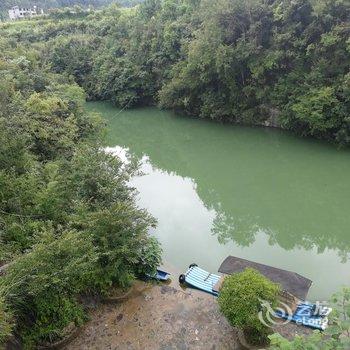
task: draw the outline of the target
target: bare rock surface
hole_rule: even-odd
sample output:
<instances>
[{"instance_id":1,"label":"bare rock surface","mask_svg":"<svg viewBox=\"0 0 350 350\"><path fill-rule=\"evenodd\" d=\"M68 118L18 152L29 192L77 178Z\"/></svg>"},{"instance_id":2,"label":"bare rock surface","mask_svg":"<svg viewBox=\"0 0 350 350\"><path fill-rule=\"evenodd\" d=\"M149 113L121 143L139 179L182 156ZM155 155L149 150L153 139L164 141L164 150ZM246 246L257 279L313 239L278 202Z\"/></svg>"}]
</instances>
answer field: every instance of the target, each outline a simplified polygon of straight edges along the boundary
<instances>
[{"instance_id":1,"label":"bare rock surface","mask_svg":"<svg viewBox=\"0 0 350 350\"><path fill-rule=\"evenodd\" d=\"M80 335L64 348L68 350L149 350L182 350L192 349L197 350L246 349L240 344L238 332L230 326L224 316L220 314L216 298L208 294L192 289L182 289L177 281L178 274L173 273L173 281L169 284L156 284L137 281L129 299L118 304L100 304L91 315L91 319L82 330ZM285 325L276 328L287 337L292 337L295 333L304 334L308 332L306 328L293 325Z\"/></svg>"},{"instance_id":2,"label":"bare rock surface","mask_svg":"<svg viewBox=\"0 0 350 350\"><path fill-rule=\"evenodd\" d=\"M100 305L91 315L91 319L76 339L64 349L68 350L89 349L93 350L111 349L142 350L151 349L167 350L188 349L240 349L236 331L231 327L220 313L215 298L207 294L190 289L183 290L178 284L175 279L170 285L161 284L157 285L137 281L134 287L134 292L128 300L116 305Z\"/></svg>"}]
</instances>

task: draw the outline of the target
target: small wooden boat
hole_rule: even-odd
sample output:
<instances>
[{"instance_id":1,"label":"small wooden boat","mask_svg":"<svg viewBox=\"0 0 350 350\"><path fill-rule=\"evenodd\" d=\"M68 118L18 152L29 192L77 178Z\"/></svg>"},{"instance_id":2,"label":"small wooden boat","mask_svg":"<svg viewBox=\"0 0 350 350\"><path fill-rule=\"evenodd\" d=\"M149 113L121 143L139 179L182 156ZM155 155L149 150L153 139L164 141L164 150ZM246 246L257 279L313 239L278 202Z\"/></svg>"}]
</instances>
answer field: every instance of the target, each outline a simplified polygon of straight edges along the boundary
<instances>
[{"instance_id":1,"label":"small wooden boat","mask_svg":"<svg viewBox=\"0 0 350 350\"><path fill-rule=\"evenodd\" d=\"M308 292L312 284L311 280L297 273L270 266L255 262L233 256L229 256L224 260L219 268L219 272L226 275L231 275L242 272L247 268L252 268L258 271L267 278L272 281L280 285L283 291L285 291L291 294L296 297L300 300L306 300Z\"/></svg>"},{"instance_id":2,"label":"small wooden boat","mask_svg":"<svg viewBox=\"0 0 350 350\"><path fill-rule=\"evenodd\" d=\"M218 297L218 291L215 290L215 287L220 280L221 276L210 273L200 268L195 264L191 264L188 269L186 273L179 276L179 280L180 284L187 284L200 290L204 291Z\"/></svg>"}]
</instances>

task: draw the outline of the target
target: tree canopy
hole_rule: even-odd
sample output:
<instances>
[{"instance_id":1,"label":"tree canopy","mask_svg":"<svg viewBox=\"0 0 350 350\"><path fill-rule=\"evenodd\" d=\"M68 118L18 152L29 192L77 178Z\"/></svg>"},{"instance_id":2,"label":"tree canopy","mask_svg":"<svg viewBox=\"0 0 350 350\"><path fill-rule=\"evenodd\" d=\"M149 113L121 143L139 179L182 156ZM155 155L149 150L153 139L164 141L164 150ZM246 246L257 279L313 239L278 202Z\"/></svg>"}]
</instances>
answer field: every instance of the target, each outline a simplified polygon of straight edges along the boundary
<instances>
[{"instance_id":1,"label":"tree canopy","mask_svg":"<svg viewBox=\"0 0 350 350\"><path fill-rule=\"evenodd\" d=\"M4 35L29 44L39 43L43 47L41 53L53 72L70 76L87 92L88 99L113 101L117 105L124 108L140 105L157 104L161 107L173 109L192 116L251 125L276 126L291 130L300 135L310 136L345 145L350 143L349 98L349 70L350 66L349 31L350 6L347 0L299 0L291 2L286 0L265 1L261 0L146 0L141 6L127 10L112 6L101 11L72 13L68 11L55 12L49 18L8 26Z\"/></svg>"},{"instance_id":2,"label":"tree canopy","mask_svg":"<svg viewBox=\"0 0 350 350\"><path fill-rule=\"evenodd\" d=\"M149 229L156 224L155 219L136 205L135 190L128 185L129 179L137 169L137 164L123 165L119 159L105 152L103 148L104 124L98 115L88 115L84 109L86 94L65 72L54 71L45 58L45 43L30 45L28 40L17 39L12 26L0 40L0 241L1 278L0 283L0 340L3 344L15 335L23 348L33 349L42 344L58 341L63 337L67 328L80 325L88 319L82 296L89 294L99 295L107 292L112 286L123 287L130 285L135 277L155 272L161 258L160 245L149 234Z\"/></svg>"}]
</instances>

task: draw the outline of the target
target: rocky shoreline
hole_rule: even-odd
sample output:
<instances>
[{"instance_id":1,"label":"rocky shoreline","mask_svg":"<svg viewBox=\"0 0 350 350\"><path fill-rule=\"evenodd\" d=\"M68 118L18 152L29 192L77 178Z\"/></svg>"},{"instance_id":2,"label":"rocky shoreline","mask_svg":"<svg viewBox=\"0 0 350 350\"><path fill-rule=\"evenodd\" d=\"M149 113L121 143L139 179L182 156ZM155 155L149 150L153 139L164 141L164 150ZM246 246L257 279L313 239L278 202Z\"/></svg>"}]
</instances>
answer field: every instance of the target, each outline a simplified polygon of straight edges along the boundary
<instances>
[{"instance_id":1,"label":"rocky shoreline","mask_svg":"<svg viewBox=\"0 0 350 350\"><path fill-rule=\"evenodd\" d=\"M188 349L208 350L217 349L246 349L238 331L230 326L225 318L221 314L215 297L192 289L182 289L177 280L178 273L173 271L172 282L168 285L137 281L129 298L121 303L113 304L98 304L91 315L91 319L86 326L82 329L81 334L65 347L66 350L93 350L98 349L121 350ZM308 329L292 324L276 326L276 330L286 337L292 337L296 334L311 333Z\"/></svg>"}]
</instances>

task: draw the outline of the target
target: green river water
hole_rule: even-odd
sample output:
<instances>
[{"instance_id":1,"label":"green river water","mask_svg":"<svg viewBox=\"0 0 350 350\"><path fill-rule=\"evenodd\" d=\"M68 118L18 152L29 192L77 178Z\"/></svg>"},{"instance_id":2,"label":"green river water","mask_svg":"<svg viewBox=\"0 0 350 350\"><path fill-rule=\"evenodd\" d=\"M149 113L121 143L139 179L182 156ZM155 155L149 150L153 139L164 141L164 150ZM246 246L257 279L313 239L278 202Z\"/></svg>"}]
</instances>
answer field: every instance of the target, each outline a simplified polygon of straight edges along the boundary
<instances>
[{"instance_id":1,"label":"green river water","mask_svg":"<svg viewBox=\"0 0 350 350\"><path fill-rule=\"evenodd\" d=\"M350 285L350 152L314 140L302 139L278 130L225 125L177 116L170 112L149 108L120 111L108 103L87 103L87 109L101 113L108 123L108 149L123 157L126 152L132 154L142 161L142 169L145 175L133 179L132 184L139 190L139 205L149 210L158 221L158 226L153 232L163 245L164 260L184 271L192 261L212 272L216 272L222 260L228 255L232 255L300 273L314 282L309 294L311 300L325 300L342 285Z\"/></svg>"}]
</instances>

